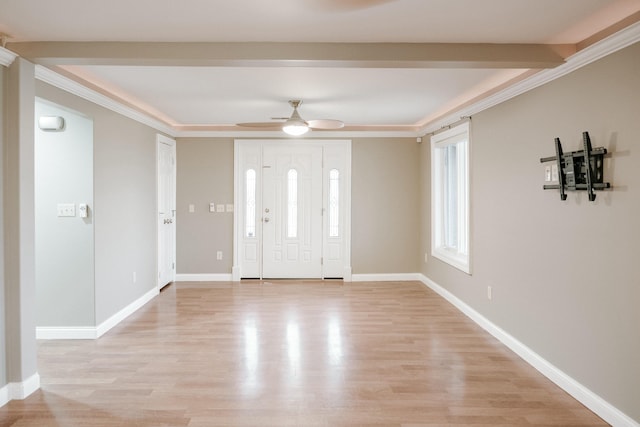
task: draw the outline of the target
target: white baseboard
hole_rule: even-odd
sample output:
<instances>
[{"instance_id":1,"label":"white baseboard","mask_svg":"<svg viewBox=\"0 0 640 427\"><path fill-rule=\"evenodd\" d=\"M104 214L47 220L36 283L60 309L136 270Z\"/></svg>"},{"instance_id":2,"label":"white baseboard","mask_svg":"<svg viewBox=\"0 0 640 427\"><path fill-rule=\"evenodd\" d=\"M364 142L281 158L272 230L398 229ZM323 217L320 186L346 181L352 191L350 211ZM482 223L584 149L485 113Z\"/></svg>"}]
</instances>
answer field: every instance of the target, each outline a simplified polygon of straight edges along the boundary
<instances>
[{"instance_id":1,"label":"white baseboard","mask_svg":"<svg viewBox=\"0 0 640 427\"><path fill-rule=\"evenodd\" d=\"M0 388L0 407L4 406L5 405L11 400L10 398L9 389L9 385L5 385L4 387Z\"/></svg>"},{"instance_id":2,"label":"white baseboard","mask_svg":"<svg viewBox=\"0 0 640 427\"><path fill-rule=\"evenodd\" d=\"M176 281L199 282L211 281L215 282L222 281L232 281L232 274L176 274Z\"/></svg>"},{"instance_id":3,"label":"white baseboard","mask_svg":"<svg viewBox=\"0 0 640 427\"><path fill-rule=\"evenodd\" d=\"M100 337L143 306L153 298L159 294L158 289L155 287L145 294L97 326L96 331L96 338Z\"/></svg>"},{"instance_id":4,"label":"white baseboard","mask_svg":"<svg viewBox=\"0 0 640 427\"><path fill-rule=\"evenodd\" d=\"M19 383L10 383L8 386L9 392L9 396L10 400L22 400L26 398L34 392L40 388L40 378L38 373L34 373L31 377L24 381Z\"/></svg>"},{"instance_id":5,"label":"white baseboard","mask_svg":"<svg viewBox=\"0 0 640 427\"><path fill-rule=\"evenodd\" d=\"M158 294L157 288L153 288L145 294L96 327L36 327L36 338L46 340L58 340L67 339L71 340L78 339L96 339L103 335L127 317L143 306Z\"/></svg>"},{"instance_id":6,"label":"white baseboard","mask_svg":"<svg viewBox=\"0 0 640 427\"><path fill-rule=\"evenodd\" d=\"M36 327L36 339L42 340L75 339L83 340L84 339L97 339L96 328L94 327Z\"/></svg>"},{"instance_id":7,"label":"white baseboard","mask_svg":"<svg viewBox=\"0 0 640 427\"><path fill-rule=\"evenodd\" d=\"M513 351L520 357L549 379L608 423L617 427L640 427L639 423L635 421L599 396L553 365L522 343L469 306L450 292L420 273L420 280L428 287L437 293L493 336Z\"/></svg>"},{"instance_id":8,"label":"white baseboard","mask_svg":"<svg viewBox=\"0 0 640 427\"><path fill-rule=\"evenodd\" d=\"M26 380L19 383L10 383L0 389L0 408L12 400L23 400L40 388L40 378L38 372Z\"/></svg>"},{"instance_id":9,"label":"white baseboard","mask_svg":"<svg viewBox=\"0 0 640 427\"><path fill-rule=\"evenodd\" d=\"M352 282L384 281L420 281L422 275L418 273L396 273L394 274L352 274Z\"/></svg>"}]
</instances>

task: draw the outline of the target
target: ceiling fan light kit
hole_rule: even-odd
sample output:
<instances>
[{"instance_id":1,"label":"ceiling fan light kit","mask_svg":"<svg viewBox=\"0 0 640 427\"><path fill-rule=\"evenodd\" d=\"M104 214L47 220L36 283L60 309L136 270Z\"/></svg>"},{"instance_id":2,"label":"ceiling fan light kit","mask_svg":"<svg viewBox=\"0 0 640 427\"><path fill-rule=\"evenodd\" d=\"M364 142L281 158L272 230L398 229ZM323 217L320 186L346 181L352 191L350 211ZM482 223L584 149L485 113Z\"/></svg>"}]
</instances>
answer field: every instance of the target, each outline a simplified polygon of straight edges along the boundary
<instances>
[{"instance_id":1,"label":"ceiling fan light kit","mask_svg":"<svg viewBox=\"0 0 640 427\"><path fill-rule=\"evenodd\" d=\"M248 127L279 128L284 132L293 136L300 136L312 129L326 130L339 129L345 126L342 121L330 119L322 119L306 121L302 119L297 110L298 106L303 102L300 100L290 100L289 103L293 109L291 116L288 119L284 118L278 118L274 120L287 120L283 122L258 122L238 123L237 126Z\"/></svg>"},{"instance_id":2,"label":"ceiling fan light kit","mask_svg":"<svg viewBox=\"0 0 640 427\"><path fill-rule=\"evenodd\" d=\"M283 125L282 130L286 133L293 136L299 136L304 134L308 132L309 128L307 124L303 121L299 120L290 119Z\"/></svg>"}]
</instances>

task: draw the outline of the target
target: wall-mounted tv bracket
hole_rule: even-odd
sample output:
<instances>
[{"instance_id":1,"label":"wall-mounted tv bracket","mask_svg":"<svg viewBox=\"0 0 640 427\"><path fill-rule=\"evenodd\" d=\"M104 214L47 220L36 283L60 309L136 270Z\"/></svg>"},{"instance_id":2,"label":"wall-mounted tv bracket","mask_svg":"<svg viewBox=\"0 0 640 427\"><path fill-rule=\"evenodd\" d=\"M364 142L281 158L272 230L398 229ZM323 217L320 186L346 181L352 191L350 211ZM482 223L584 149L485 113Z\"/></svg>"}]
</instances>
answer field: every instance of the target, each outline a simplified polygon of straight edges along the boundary
<instances>
[{"instance_id":1,"label":"wall-mounted tv bracket","mask_svg":"<svg viewBox=\"0 0 640 427\"><path fill-rule=\"evenodd\" d=\"M548 184L543 186L543 189L559 189L561 200L566 200L567 196L565 191L586 190L590 201L594 201L597 197L593 190L602 190L610 188L610 183L603 181L603 174L604 156L608 151L603 147L592 148L589 134L585 131L583 134L583 150L576 151L567 153L563 153L561 143L559 138L555 138L555 143L556 155L552 157L541 158L540 163L556 161L558 172L558 184Z\"/></svg>"}]
</instances>

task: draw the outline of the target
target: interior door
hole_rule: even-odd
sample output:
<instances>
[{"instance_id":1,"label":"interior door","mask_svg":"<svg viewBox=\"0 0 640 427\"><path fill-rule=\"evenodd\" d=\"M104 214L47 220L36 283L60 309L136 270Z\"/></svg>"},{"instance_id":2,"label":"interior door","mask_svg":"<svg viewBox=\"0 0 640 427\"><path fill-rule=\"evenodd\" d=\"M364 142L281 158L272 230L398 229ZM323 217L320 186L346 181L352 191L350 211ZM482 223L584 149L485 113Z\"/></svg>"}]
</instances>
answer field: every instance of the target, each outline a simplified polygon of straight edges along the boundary
<instances>
[{"instance_id":1,"label":"interior door","mask_svg":"<svg viewBox=\"0 0 640 427\"><path fill-rule=\"evenodd\" d=\"M158 287L160 288L175 280L175 246L176 224L176 154L175 141L168 138L159 137L157 142L158 198Z\"/></svg>"},{"instance_id":2,"label":"interior door","mask_svg":"<svg viewBox=\"0 0 640 427\"><path fill-rule=\"evenodd\" d=\"M263 157L263 201L262 205L263 259L263 278L322 278L322 146L290 145L264 146Z\"/></svg>"}]
</instances>

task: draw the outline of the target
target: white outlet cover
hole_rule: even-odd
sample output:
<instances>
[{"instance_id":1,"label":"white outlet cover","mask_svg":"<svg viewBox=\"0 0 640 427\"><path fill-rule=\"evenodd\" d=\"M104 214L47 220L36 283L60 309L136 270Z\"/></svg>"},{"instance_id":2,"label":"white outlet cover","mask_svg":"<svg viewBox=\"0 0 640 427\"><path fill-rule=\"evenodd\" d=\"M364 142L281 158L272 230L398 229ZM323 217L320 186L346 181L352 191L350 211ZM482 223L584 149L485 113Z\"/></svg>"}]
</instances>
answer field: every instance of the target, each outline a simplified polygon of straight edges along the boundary
<instances>
[{"instance_id":1,"label":"white outlet cover","mask_svg":"<svg viewBox=\"0 0 640 427\"><path fill-rule=\"evenodd\" d=\"M216 211L219 212L225 212L225 208L224 204L217 204L216 207Z\"/></svg>"},{"instance_id":2,"label":"white outlet cover","mask_svg":"<svg viewBox=\"0 0 640 427\"><path fill-rule=\"evenodd\" d=\"M226 211L229 212L233 212L234 208L234 205L232 204L226 204Z\"/></svg>"}]
</instances>

